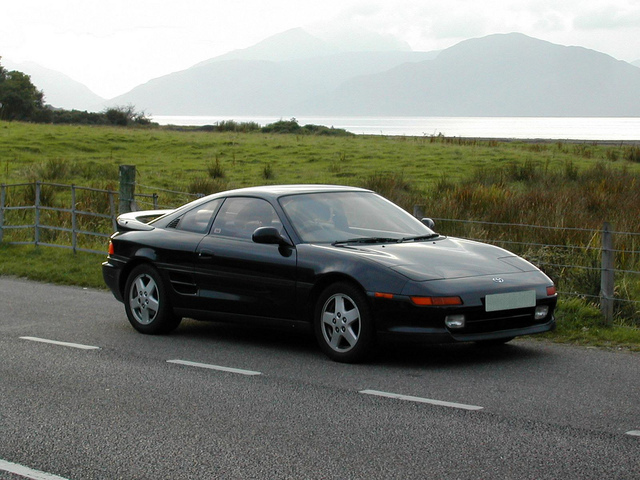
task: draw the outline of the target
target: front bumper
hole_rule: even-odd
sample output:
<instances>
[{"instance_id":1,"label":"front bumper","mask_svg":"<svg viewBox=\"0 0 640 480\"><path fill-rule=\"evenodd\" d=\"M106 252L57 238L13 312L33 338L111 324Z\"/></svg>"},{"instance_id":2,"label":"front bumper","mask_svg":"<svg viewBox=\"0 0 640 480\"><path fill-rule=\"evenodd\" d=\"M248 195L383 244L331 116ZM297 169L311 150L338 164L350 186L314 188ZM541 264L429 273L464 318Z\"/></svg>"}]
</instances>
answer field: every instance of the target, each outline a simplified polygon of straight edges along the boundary
<instances>
[{"instance_id":1,"label":"front bumper","mask_svg":"<svg viewBox=\"0 0 640 480\"><path fill-rule=\"evenodd\" d=\"M438 328L422 327L392 327L381 332L384 336L395 337L405 340L410 340L422 343L442 343L473 342L504 339L509 339L513 337L543 333L554 330L556 326L556 320L552 315L551 320L545 323L522 328L498 330L488 332L467 334L461 333L454 333L445 327Z\"/></svg>"},{"instance_id":2,"label":"front bumper","mask_svg":"<svg viewBox=\"0 0 640 480\"><path fill-rule=\"evenodd\" d=\"M374 300L376 319L376 326L378 333L387 336L401 337L405 340L413 340L424 343L439 343L470 342L505 339L526 335L538 334L554 330L556 326L554 314L557 298L553 296L538 300L537 305L547 305L549 309L548 313L543 319L536 319L534 313L536 307L490 312L486 312L483 307L416 307L409 302ZM466 321L464 328L454 329L445 326L445 316L464 314Z\"/></svg>"}]
</instances>

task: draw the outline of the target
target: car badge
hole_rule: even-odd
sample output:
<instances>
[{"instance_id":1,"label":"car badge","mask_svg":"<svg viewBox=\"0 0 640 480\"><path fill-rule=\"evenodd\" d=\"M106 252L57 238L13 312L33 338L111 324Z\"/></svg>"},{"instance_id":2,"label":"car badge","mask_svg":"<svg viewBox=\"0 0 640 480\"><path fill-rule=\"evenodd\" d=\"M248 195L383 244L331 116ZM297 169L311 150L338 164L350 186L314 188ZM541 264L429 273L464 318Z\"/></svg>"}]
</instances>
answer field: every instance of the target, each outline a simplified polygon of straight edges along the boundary
<instances>
[{"instance_id":1,"label":"car badge","mask_svg":"<svg viewBox=\"0 0 640 480\"><path fill-rule=\"evenodd\" d=\"M500 277L494 277L492 278L493 282L498 283L503 283L504 281L504 279Z\"/></svg>"}]
</instances>

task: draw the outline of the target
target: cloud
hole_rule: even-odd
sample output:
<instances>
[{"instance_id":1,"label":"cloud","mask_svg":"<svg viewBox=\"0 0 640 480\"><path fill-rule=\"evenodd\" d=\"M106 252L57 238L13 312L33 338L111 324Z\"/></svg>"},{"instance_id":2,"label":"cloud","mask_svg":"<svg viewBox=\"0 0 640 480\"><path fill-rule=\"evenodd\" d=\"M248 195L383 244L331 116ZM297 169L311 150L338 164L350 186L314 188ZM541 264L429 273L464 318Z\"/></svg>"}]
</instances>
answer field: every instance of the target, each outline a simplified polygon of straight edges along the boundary
<instances>
[{"instance_id":1,"label":"cloud","mask_svg":"<svg viewBox=\"0 0 640 480\"><path fill-rule=\"evenodd\" d=\"M606 30L624 28L631 28L640 30L640 8L630 9L630 10L618 8L612 6L608 6L589 11L576 17L574 21L574 26L579 29L588 30L597 30L604 29Z\"/></svg>"}]
</instances>

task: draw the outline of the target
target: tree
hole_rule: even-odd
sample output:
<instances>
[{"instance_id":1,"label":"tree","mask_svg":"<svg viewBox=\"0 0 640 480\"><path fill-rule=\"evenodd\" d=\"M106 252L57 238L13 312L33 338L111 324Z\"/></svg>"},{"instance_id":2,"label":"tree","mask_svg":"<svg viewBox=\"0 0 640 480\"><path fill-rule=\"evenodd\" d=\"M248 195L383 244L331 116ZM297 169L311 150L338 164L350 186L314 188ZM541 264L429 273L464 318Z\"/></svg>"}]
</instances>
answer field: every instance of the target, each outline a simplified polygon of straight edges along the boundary
<instances>
[{"instance_id":1,"label":"tree","mask_svg":"<svg viewBox=\"0 0 640 480\"><path fill-rule=\"evenodd\" d=\"M38 90L31 82L30 76L18 71L8 71L0 64L0 119L5 120L32 120L36 118L44 108L44 96L43 92Z\"/></svg>"},{"instance_id":2,"label":"tree","mask_svg":"<svg viewBox=\"0 0 640 480\"><path fill-rule=\"evenodd\" d=\"M109 124L121 126L136 125L149 125L151 122L144 112L136 112L134 105L128 105L126 106L122 106L112 107L105 110L104 113Z\"/></svg>"}]
</instances>

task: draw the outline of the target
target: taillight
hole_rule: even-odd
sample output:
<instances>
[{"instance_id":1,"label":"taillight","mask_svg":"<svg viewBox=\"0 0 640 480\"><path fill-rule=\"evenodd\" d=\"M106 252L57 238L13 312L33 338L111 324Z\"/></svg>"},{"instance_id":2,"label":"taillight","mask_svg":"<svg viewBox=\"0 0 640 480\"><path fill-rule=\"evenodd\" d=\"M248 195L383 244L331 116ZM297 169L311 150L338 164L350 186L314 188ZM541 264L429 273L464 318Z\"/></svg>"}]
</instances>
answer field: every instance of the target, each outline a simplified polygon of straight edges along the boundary
<instances>
[{"instance_id":1,"label":"taillight","mask_svg":"<svg viewBox=\"0 0 640 480\"><path fill-rule=\"evenodd\" d=\"M108 248L108 253L109 255L113 255L114 253L114 247L112 241L109 241Z\"/></svg>"},{"instance_id":2,"label":"taillight","mask_svg":"<svg viewBox=\"0 0 640 480\"><path fill-rule=\"evenodd\" d=\"M552 296L556 295L557 291L555 285L547 287L546 292L547 292L547 296Z\"/></svg>"}]
</instances>

